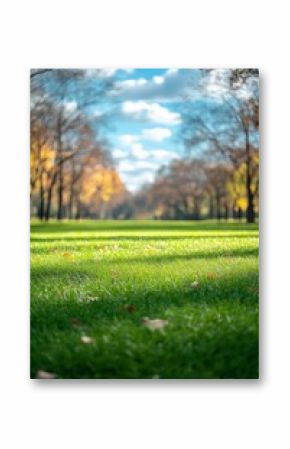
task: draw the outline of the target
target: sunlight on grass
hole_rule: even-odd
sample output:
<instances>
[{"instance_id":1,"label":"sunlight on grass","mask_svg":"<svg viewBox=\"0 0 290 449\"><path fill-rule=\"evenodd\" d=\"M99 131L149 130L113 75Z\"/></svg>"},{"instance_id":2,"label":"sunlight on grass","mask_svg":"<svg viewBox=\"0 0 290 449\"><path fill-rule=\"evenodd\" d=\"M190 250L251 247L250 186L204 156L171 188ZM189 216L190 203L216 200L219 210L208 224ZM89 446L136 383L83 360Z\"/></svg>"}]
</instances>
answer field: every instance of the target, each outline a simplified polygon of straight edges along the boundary
<instances>
[{"instance_id":1,"label":"sunlight on grass","mask_svg":"<svg viewBox=\"0 0 290 449\"><path fill-rule=\"evenodd\" d=\"M43 224L32 222L31 234L31 371L33 378L38 370L50 371L61 378L257 378L258 371L258 230L256 225L204 222L113 221L103 222L83 221ZM168 320L168 325L160 331L152 331L141 324L144 317ZM82 342L83 335L91 338L89 345ZM196 280L196 288L191 286Z\"/></svg>"}]
</instances>

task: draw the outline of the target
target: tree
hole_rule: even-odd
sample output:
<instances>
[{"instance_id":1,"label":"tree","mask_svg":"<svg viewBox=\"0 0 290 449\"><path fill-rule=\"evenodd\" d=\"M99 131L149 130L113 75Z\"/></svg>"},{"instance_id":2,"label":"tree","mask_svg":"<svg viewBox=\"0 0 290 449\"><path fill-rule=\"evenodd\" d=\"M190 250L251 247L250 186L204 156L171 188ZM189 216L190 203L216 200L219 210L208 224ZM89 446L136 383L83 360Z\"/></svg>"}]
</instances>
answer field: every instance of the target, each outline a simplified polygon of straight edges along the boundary
<instances>
[{"instance_id":1,"label":"tree","mask_svg":"<svg viewBox=\"0 0 290 449\"><path fill-rule=\"evenodd\" d=\"M87 126L94 135L95 149L99 139L97 135L100 118L96 116L90 119L86 111L106 95L106 89L110 81L98 76L101 71L96 71L96 76L93 82L87 75L85 70L47 69L36 69L31 72L31 109L32 123L43 125L43 119L47 123L43 126L55 152L54 164L47 173L48 178L46 210L45 217L49 219L51 212L51 204L55 188L57 188L57 217L60 221L64 215L64 197L66 193L68 177L68 162L71 168L70 183L70 198L69 213L71 216L75 195L75 186L79 185L82 172L82 166L89 159L88 154L91 150L91 145L89 149L81 143L84 128ZM103 156L106 150L102 150Z\"/></svg>"},{"instance_id":2,"label":"tree","mask_svg":"<svg viewBox=\"0 0 290 449\"><path fill-rule=\"evenodd\" d=\"M216 81L214 94L208 92L207 78L203 79L204 97L205 103L207 96L212 95L212 105L207 104L206 112L203 117L197 109L187 107L184 113L183 139L190 152L195 150L200 152L200 148L205 148L206 155L217 162L223 161L232 165L234 171L244 162L246 170L245 183L247 198L247 204L246 215L248 224L255 220L255 193L252 188L253 168L253 152L258 150L259 103L258 98L258 72L254 69L234 69L222 72L220 85Z\"/></svg>"}]
</instances>

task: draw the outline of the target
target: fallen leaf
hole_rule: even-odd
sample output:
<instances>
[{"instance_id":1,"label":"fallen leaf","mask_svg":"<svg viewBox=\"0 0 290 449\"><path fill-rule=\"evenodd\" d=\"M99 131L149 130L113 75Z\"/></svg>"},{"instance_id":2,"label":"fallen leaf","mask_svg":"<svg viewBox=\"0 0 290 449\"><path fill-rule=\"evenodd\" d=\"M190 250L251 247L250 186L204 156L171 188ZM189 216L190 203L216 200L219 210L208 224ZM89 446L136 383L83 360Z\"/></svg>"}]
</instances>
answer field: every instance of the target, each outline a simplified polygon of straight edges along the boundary
<instances>
[{"instance_id":1,"label":"fallen leaf","mask_svg":"<svg viewBox=\"0 0 290 449\"><path fill-rule=\"evenodd\" d=\"M81 295L78 297L78 301L83 303L87 303L99 301L101 299L97 296L93 296L95 297L85 295Z\"/></svg>"},{"instance_id":2,"label":"fallen leaf","mask_svg":"<svg viewBox=\"0 0 290 449\"><path fill-rule=\"evenodd\" d=\"M39 370L38 372L37 370L36 378L39 379L55 379L56 377L56 375L43 370Z\"/></svg>"},{"instance_id":3,"label":"fallen leaf","mask_svg":"<svg viewBox=\"0 0 290 449\"><path fill-rule=\"evenodd\" d=\"M217 274L214 272L208 272L206 275L207 279L212 280L216 279L217 278Z\"/></svg>"},{"instance_id":4,"label":"fallen leaf","mask_svg":"<svg viewBox=\"0 0 290 449\"><path fill-rule=\"evenodd\" d=\"M64 254L63 252L63 257L69 258L73 256L73 254L69 252L65 252Z\"/></svg>"},{"instance_id":5,"label":"fallen leaf","mask_svg":"<svg viewBox=\"0 0 290 449\"><path fill-rule=\"evenodd\" d=\"M168 323L168 321L167 320L159 319L150 319L147 317L143 317L141 320L143 325L148 328L152 330L159 330L164 328Z\"/></svg>"},{"instance_id":6,"label":"fallen leaf","mask_svg":"<svg viewBox=\"0 0 290 449\"><path fill-rule=\"evenodd\" d=\"M93 342L94 341L91 337L87 336L83 335L85 336L81 336L81 339L82 343L87 344L89 344Z\"/></svg>"},{"instance_id":7,"label":"fallen leaf","mask_svg":"<svg viewBox=\"0 0 290 449\"><path fill-rule=\"evenodd\" d=\"M193 283L192 281L191 288L195 288L199 287L199 282L198 281L194 281Z\"/></svg>"},{"instance_id":8,"label":"fallen leaf","mask_svg":"<svg viewBox=\"0 0 290 449\"><path fill-rule=\"evenodd\" d=\"M133 304L125 304L124 306L124 310L130 313L131 313L135 312L136 308L137 307Z\"/></svg>"},{"instance_id":9,"label":"fallen leaf","mask_svg":"<svg viewBox=\"0 0 290 449\"><path fill-rule=\"evenodd\" d=\"M82 323L80 319L78 318L71 318L70 321L71 324L77 326L81 325Z\"/></svg>"},{"instance_id":10,"label":"fallen leaf","mask_svg":"<svg viewBox=\"0 0 290 449\"><path fill-rule=\"evenodd\" d=\"M93 297L88 296L86 299L87 302L93 302L98 301L101 299L97 296Z\"/></svg>"}]
</instances>

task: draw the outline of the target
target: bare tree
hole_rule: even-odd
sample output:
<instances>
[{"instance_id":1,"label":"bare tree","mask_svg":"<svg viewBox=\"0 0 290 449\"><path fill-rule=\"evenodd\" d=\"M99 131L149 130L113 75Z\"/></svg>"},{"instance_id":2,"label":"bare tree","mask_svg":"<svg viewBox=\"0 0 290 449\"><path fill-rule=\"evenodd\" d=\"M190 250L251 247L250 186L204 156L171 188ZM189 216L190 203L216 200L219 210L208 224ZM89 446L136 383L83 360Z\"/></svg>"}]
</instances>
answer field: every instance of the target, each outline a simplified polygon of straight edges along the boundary
<instances>
[{"instance_id":1,"label":"bare tree","mask_svg":"<svg viewBox=\"0 0 290 449\"><path fill-rule=\"evenodd\" d=\"M252 149L258 149L259 104L258 97L258 71L247 69L235 69L227 71L227 77L220 88L219 96L211 106L207 105L205 117L192 107L186 109L184 116L183 139L190 152L199 151L204 144L207 156L217 162L222 161L231 163L234 170L242 163L246 163L246 174L245 183L247 195L247 210L246 217L249 224L255 220L254 199L255 193L252 188L253 172L253 158Z\"/></svg>"}]
</instances>

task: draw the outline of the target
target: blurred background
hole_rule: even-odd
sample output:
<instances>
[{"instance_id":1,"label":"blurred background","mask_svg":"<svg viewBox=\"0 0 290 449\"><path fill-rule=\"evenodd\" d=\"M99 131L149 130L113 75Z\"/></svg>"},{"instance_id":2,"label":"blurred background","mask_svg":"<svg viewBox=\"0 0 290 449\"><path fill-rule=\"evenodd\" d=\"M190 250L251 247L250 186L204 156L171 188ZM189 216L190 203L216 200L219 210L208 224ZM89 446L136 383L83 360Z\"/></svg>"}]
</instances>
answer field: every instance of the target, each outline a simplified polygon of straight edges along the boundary
<instances>
[{"instance_id":1,"label":"blurred background","mask_svg":"<svg viewBox=\"0 0 290 449\"><path fill-rule=\"evenodd\" d=\"M31 192L30 203L31 217L42 220L57 219L168 219L197 220L206 219L255 221L258 217L259 167L259 75L257 69L32 69L31 73L31 140L30 156L31 174L30 181Z\"/></svg>"}]
</instances>

